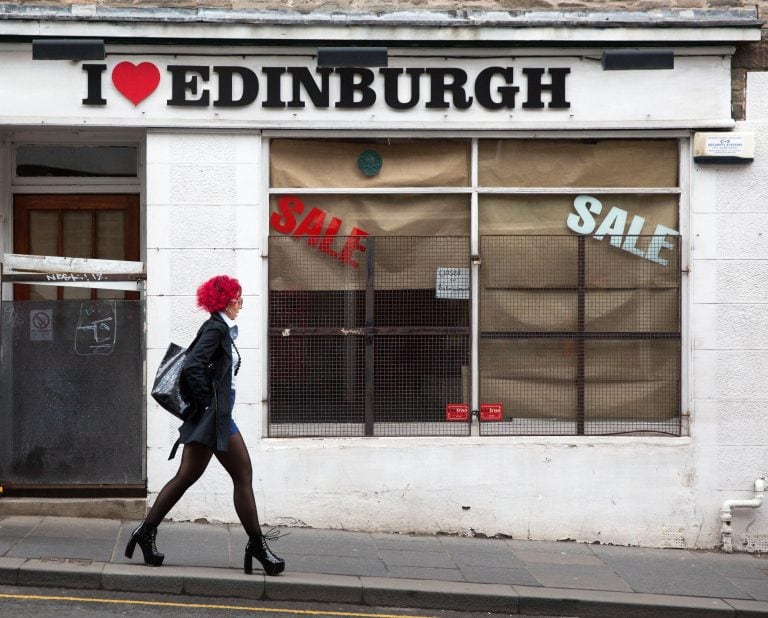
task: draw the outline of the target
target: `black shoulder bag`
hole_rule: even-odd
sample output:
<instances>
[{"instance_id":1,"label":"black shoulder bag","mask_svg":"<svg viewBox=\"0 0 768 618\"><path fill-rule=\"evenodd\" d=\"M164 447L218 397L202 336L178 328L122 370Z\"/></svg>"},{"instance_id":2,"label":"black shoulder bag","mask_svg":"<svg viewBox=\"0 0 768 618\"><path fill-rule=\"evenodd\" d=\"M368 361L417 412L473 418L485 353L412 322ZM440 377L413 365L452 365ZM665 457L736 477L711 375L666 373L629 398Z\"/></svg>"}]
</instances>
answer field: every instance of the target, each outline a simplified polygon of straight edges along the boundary
<instances>
[{"instance_id":1,"label":"black shoulder bag","mask_svg":"<svg viewBox=\"0 0 768 618\"><path fill-rule=\"evenodd\" d=\"M202 333L202 328L188 348L184 348L174 343L170 343L164 356L157 370L151 394L160 406L184 422L192 416L194 409L191 403L184 398L181 391L180 379L188 349L193 347Z\"/></svg>"}]
</instances>

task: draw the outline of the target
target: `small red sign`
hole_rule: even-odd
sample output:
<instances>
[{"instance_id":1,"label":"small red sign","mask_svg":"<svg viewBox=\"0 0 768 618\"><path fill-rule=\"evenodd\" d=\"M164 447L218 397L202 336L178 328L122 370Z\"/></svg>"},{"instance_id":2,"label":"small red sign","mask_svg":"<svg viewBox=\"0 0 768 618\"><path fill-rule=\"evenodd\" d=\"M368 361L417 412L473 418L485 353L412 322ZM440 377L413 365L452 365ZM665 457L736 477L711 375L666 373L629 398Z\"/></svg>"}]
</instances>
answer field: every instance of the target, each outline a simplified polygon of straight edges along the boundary
<instances>
[{"instance_id":1,"label":"small red sign","mask_svg":"<svg viewBox=\"0 0 768 618\"><path fill-rule=\"evenodd\" d=\"M469 421L469 405L467 404L450 403L446 405L446 421Z\"/></svg>"},{"instance_id":2,"label":"small red sign","mask_svg":"<svg viewBox=\"0 0 768 618\"><path fill-rule=\"evenodd\" d=\"M501 403L494 404L480 404L480 421L499 421L503 420L503 407Z\"/></svg>"}]
</instances>

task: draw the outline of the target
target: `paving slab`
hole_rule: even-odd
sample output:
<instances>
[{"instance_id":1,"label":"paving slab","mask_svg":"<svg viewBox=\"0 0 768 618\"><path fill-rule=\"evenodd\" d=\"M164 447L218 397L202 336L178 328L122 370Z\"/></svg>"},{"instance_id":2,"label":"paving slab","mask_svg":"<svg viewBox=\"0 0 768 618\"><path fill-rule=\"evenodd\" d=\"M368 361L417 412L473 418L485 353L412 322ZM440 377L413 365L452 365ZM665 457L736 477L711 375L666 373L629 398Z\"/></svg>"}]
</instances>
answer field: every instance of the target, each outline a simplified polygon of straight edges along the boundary
<instances>
[{"instance_id":1,"label":"paving slab","mask_svg":"<svg viewBox=\"0 0 768 618\"><path fill-rule=\"evenodd\" d=\"M380 550L405 551L430 551L441 552L445 550L438 537L415 536L388 534L390 535L372 534L371 537L376 546Z\"/></svg>"},{"instance_id":2,"label":"paving slab","mask_svg":"<svg viewBox=\"0 0 768 618\"><path fill-rule=\"evenodd\" d=\"M497 551L475 551L471 550L459 551L448 549L448 553L454 563L460 566L470 566L520 569L525 568L524 562L510 550L501 548Z\"/></svg>"},{"instance_id":3,"label":"paving slab","mask_svg":"<svg viewBox=\"0 0 768 618\"><path fill-rule=\"evenodd\" d=\"M58 587L88 589L98 589L101 585L101 578L105 563L86 560L60 559L29 559L19 566L17 585L27 586Z\"/></svg>"},{"instance_id":4,"label":"paving slab","mask_svg":"<svg viewBox=\"0 0 768 618\"><path fill-rule=\"evenodd\" d=\"M118 534L122 524L119 520L64 517L49 517L43 519L35 528L28 533L28 538L38 537L49 538L94 539L114 541Z\"/></svg>"},{"instance_id":5,"label":"paving slab","mask_svg":"<svg viewBox=\"0 0 768 618\"><path fill-rule=\"evenodd\" d=\"M265 597L272 600L289 601L304 601L360 604L363 600L361 579L355 576L333 575L309 573L284 573L273 577L267 576L264 580Z\"/></svg>"},{"instance_id":6,"label":"paving slab","mask_svg":"<svg viewBox=\"0 0 768 618\"><path fill-rule=\"evenodd\" d=\"M453 583L432 581L380 578L362 578L364 604L375 606L390 606L435 609L447 608L456 611L471 611L514 614L518 612L518 596L511 586L487 584Z\"/></svg>"},{"instance_id":7,"label":"paving slab","mask_svg":"<svg viewBox=\"0 0 768 618\"><path fill-rule=\"evenodd\" d=\"M533 551L543 553L555 553L582 554L593 555L592 549L593 545L568 541L541 541L517 539L506 539L505 542L513 551Z\"/></svg>"},{"instance_id":8,"label":"paving slab","mask_svg":"<svg viewBox=\"0 0 768 618\"><path fill-rule=\"evenodd\" d=\"M763 601L768 601L768 579L738 578L728 578L729 582L742 591L756 600Z\"/></svg>"},{"instance_id":9,"label":"paving slab","mask_svg":"<svg viewBox=\"0 0 768 618\"><path fill-rule=\"evenodd\" d=\"M351 574L362 576L386 576L388 572L386 566L380 559L376 559L340 556L292 554L279 551L277 547L271 544L272 549L286 562L286 570L292 572L322 573L342 575ZM242 569L242 557L238 557L238 561L231 566ZM254 568L260 568L259 562L254 561Z\"/></svg>"},{"instance_id":10,"label":"paving slab","mask_svg":"<svg viewBox=\"0 0 768 618\"><path fill-rule=\"evenodd\" d=\"M17 544L20 538L16 537L0 537L0 556L5 554Z\"/></svg>"},{"instance_id":11,"label":"paving slab","mask_svg":"<svg viewBox=\"0 0 768 618\"><path fill-rule=\"evenodd\" d=\"M526 551L516 550L513 555L523 563L534 563L564 565L577 565L604 566L603 560L597 556L581 553L553 552L548 552Z\"/></svg>"},{"instance_id":12,"label":"paving slab","mask_svg":"<svg viewBox=\"0 0 768 618\"><path fill-rule=\"evenodd\" d=\"M381 557L387 566L407 566L422 567L445 568L457 568L455 563L447 552L441 549L438 551L409 551L381 549L380 552Z\"/></svg>"},{"instance_id":13,"label":"paving slab","mask_svg":"<svg viewBox=\"0 0 768 618\"><path fill-rule=\"evenodd\" d=\"M436 536L441 545L451 552L455 548L481 553L510 551L511 549L507 543L506 539L501 539L482 537L472 537L456 535L446 535L445 534Z\"/></svg>"},{"instance_id":14,"label":"paving slab","mask_svg":"<svg viewBox=\"0 0 768 618\"><path fill-rule=\"evenodd\" d=\"M387 569L389 575L394 578L443 581L449 581L460 582L465 581L463 575L459 569L411 566L388 566Z\"/></svg>"},{"instance_id":15,"label":"paving slab","mask_svg":"<svg viewBox=\"0 0 768 618\"><path fill-rule=\"evenodd\" d=\"M0 537L10 536L13 537L21 537L26 536L29 532L33 530L42 522L44 518L39 516L5 516L0 519Z\"/></svg>"},{"instance_id":16,"label":"paving slab","mask_svg":"<svg viewBox=\"0 0 768 618\"><path fill-rule=\"evenodd\" d=\"M270 542L270 546L276 551L288 553L337 556L379 558L378 549L372 538L366 533L362 533L335 531L316 531L301 529L284 531L280 529L287 534L274 542Z\"/></svg>"},{"instance_id":17,"label":"paving slab","mask_svg":"<svg viewBox=\"0 0 768 618\"><path fill-rule=\"evenodd\" d=\"M107 564L104 568L102 574L102 586L105 590L139 592L152 592L176 594L181 594L184 586L185 567L152 567L143 565Z\"/></svg>"},{"instance_id":18,"label":"paving slab","mask_svg":"<svg viewBox=\"0 0 768 618\"><path fill-rule=\"evenodd\" d=\"M637 592L690 596L704 596L726 598L750 598L747 594L739 589L692 552L684 550L663 550L657 549L606 547L595 547L595 553Z\"/></svg>"},{"instance_id":19,"label":"paving slab","mask_svg":"<svg viewBox=\"0 0 768 618\"><path fill-rule=\"evenodd\" d=\"M559 615L578 616L582 618L594 617L629 618L700 618L704 616L734 616L734 609L721 599L673 596L587 590L572 590L552 588L534 588L514 586L514 590L519 596L519 610L520 614L543 615Z\"/></svg>"},{"instance_id":20,"label":"paving slab","mask_svg":"<svg viewBox=\"0 0 768 618\"><path fill-rule=\"evenodd\" d=\"M106 562L110 560L115 544L115 540L78 538L72 538L33 536L29 536L19 540L5 555L9 557L28 558L65 558L91 560Z\"/></svg>"},{"instance_id":21,"label":"paving slab","mask_svg":"<svg viewBox=\"0 0 768 618\"><path fill-rule=\"evenodd\" d=\"M541 584L525 569L459 565L459 569L465 580L472 583L515 584L529 586L538 586Z\"/></svg>"},{"instance_id":22,"label":"paving slab","mask_svg":"<svg viewBox=\"0 0 768 618\"><path fill-rule=\"evenodd\" d=\"M764 578L768 583L768 555L764 554L728 554L720 552L696 552L696 558L701 560L714 570L728 577L759 578Z\"/></svg>"},{"instance_id":23,"label":"paving slab","mask_svg":"<svg viewBox=\"0 0 768 618\"><path fill-rule=\"evenodd\" d=\"M554 564L538 564L526 564L526 568L531 574L542 586L558 588L583 589L614 591L633 592L632 587L611 569L605 566L570 565Z\"/></svg>"},{"instance_id":24,"label":"paving slab","mask_svg":"<svg viewBox=\"0 0 768 618\"><path fill-rule=\"evenodd\" d=\"M736 610L736 618L749 617L763 617L768 616L768 603L764 602L736 599L725 599L724 601Z\"/></svg>"},{"instance_id":25,"label":"paving slab","mask_svg":"<svg viewBox=\"0 0 768 618\"><path fill-rule=\"evenodd\" d=\"M232 597L252 599L258 600L264 598L264 575L256 573L249 575L230 569L224 569L204 567L188 567L184 569L183 592L190 595L221 597Z\"/></svg>"},{"instance_id":26,"label":"paving slab","mask_svg":"<svg viewBox=\"0 0 768 618\"><path fill-rule=\"evenodd\" d=\"M18 572L20 568L26 561L26 559L20 558L14 558L0 557L0 584L5 585L17 585L18 581Z\"/></svg>"}]
</instances>

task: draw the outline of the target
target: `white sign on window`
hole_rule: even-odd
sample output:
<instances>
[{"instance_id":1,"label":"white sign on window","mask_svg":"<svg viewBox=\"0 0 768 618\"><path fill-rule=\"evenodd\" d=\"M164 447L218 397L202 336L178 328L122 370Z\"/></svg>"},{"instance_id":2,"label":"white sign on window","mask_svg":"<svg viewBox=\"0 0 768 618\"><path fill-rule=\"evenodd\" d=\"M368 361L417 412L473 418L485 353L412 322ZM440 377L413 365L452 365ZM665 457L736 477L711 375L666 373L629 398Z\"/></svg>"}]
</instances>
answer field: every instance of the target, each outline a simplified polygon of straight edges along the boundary
<instances>
[{"instance_id":1,"label":"white sign on window","mask_svg":"<svg viewBox=\"0 0 768 618\"><path fill-rule=\"evenodd\" d=\"M454 299L465 300L470 298L470 268L455 268L437 267L436 290L436 298L441 299Z\"/></svg>"}]
</instances>

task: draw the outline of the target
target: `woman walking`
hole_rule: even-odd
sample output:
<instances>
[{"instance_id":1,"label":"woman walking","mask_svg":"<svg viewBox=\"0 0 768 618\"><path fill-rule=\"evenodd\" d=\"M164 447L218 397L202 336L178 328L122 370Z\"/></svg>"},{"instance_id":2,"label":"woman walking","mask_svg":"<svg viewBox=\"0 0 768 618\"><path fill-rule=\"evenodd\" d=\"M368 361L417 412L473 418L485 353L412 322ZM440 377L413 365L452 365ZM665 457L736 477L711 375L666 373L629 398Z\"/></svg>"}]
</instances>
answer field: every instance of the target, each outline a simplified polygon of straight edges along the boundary
<instances>
[{"instance_id":1,"label":"woman walking","mask_svg":"<svg viewBox=\"0 0 768 618\"><path fill-rule=\"evenodd\" d=\"M244 440L231 415L235 399L235 380L242 360L234 342L239 332L235 321L243 305L241 286L236 279L221 274L205 282L197 289L197 305L212 314L199 329L196 339L189 348L181 375L181 390L185 400L192 403L193 411L189 419L181 425L179 438L173 448L169 459L173 458L179 443L184 445L180 466L176 474L162 489L143 523L132 532L125 553L128 558L132 558L136 544L141 548L145 564L160 567L165 556L156 549L157 527L186 491L200 478L214 454L233 480L234 488L234 505L239 519L249 537L245 550L244 572L252 573L252 558L257 558L267 575L277 575L285 569L285 562L271 551L267 544L267 537L261 532L252 485L252 465Z\"/></svg>"}]
</instances>

